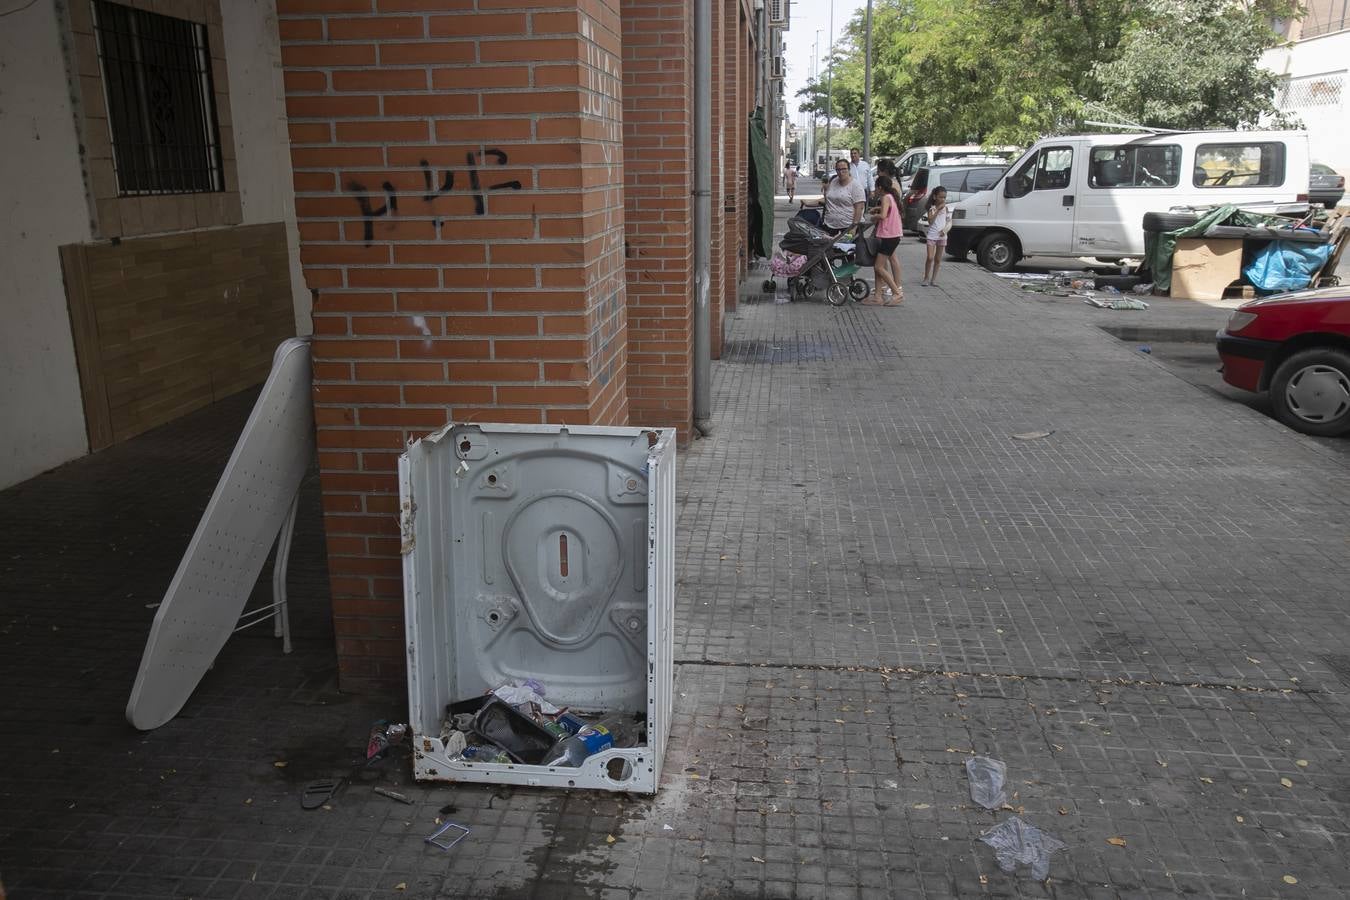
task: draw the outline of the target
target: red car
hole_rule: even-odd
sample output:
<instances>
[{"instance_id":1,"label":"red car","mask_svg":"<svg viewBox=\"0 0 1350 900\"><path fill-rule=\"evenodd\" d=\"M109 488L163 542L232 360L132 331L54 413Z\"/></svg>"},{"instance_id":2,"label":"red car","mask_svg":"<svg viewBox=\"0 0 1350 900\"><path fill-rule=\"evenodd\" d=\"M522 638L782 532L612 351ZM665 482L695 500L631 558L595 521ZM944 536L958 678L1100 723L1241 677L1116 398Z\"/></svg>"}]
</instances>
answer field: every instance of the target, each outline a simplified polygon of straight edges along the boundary
<instances>
[{"instance_id":1,"label":"red car","mask_svg":"<svg viewBox=\"0 0 1350 900\"><path fill-rule=\"evenodd\" d=\"M1350 433L1350 288L1342 286L1275 295L1245 303L1234 311L1226 327L1217 334L1217 347L1222 363L1223 380L1236 387L1253 392L1268 391L1276 417L1294 429L1311 435L1328 436Z\"/></svg>"}]
</instances>

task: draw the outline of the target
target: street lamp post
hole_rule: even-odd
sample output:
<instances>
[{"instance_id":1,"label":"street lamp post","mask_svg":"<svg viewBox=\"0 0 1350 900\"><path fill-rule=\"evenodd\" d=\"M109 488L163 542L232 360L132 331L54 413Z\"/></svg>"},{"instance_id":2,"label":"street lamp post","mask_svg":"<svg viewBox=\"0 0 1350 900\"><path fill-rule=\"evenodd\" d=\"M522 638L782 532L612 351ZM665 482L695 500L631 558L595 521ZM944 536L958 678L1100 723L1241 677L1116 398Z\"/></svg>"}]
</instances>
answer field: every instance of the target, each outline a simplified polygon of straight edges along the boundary
<instances>
[{"instance_id":1,"label":"street lamp post","mask_svg":"<svg viewBox=\"0 0 1350 900\"><path fill-rule=\"evenodd\" d=\"M871 157L871 125L872 49L872 18L873 0L867 0L865 23L865 71L864 104L863 142L862 152L863 158L870 161Z\"/></svg>"},{"instance_id":2,"label":"street lamp post","mask_svg":"<svg viewBox=\"0 0 1350 900\"><path fill-rule=\"evenodd\" d=\"M818 105L813 102L812 107L810 149L811 147L810 172L814 175L818 153L817 137L818 123L817 125ZM818 84L819 74L819 49L820 39L823 29L816 29L816 40L813 46L813 72L811 78L812 83Z\"/></svg>"},{"instance_id":3,"label":"street lamp post","mask_svg":"<svg viewBox=\"0 0 1350 900\"><path fill-rule=\"evenodd\" d=\"M828 155L833 149L831 145L832 107L832 75L833 53L833 41L834 33L833 24L835 0L830 0L830 16L829 21L830 41L827 59L827 74L826 97L827 102L826 119L826 150Z\"/></svg>"}]
</instances>

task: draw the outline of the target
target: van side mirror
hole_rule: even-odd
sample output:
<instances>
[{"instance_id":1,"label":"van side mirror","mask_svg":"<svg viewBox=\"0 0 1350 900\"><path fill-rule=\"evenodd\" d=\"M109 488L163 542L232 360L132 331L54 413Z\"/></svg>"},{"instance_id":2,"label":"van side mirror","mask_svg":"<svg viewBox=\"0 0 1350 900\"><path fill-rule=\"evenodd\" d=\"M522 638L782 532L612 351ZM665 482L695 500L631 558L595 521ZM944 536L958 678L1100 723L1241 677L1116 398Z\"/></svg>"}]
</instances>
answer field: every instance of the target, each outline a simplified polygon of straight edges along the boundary
<instances>
[{"instance_id":1,"label":"van side mirror","mask_svg":"<svg viewBox=\"0 0 1350 900\"><path fill-rule=\"evenodd\" d=\"M1005 198L1013 198L1014 196L1012 185L1012 179L1006 176L1003 180L1003 189L1002 193Z\"/></svg>"}]
</instances>

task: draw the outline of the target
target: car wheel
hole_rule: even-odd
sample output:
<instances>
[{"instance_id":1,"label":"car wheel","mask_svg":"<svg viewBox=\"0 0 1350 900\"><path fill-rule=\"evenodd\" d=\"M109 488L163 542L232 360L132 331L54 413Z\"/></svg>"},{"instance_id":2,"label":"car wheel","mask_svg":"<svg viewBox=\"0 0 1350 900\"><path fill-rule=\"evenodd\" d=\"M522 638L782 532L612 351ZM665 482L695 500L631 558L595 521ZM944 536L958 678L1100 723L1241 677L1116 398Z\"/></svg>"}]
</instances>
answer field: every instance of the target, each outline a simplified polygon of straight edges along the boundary
<instances>
[{"instance_id":1,"label":"car wheel","mask_svg":"<svg viewBox=\"0 0 1350 900\"><path fill-rule=\"evenodd\" d=\"M1199 221L1199 217L1191 214L1175 214L1150 212L1143 215L1143 231L1148 232L1168 232L1188 227Z\"/></svg>"},{"instance_id":2,"label":"car wheel","mask_svg":"<svg viewBox=\"0 0 1350 900\"><path fill-rule=\"evenodd\" d=\"M1008 233L993 233L982 239L977 250L977 257L980 265L992 272L1006 272L1011 270L1020 258L1020 251L1016 239Z\"/></svg>"},{"instance_id":3,"label":"car wheel","mask_svg":"<svg viewBox=\"0 0 1350 900\"><path fill-rule=\"evenodd\" d=\"M1333 436L1350 432L1350 352L1331 348L1314 348L1294 353L1279 366L1271 382L1270 395L1276 417L1291 427L1308 435Z\"/></svg>"}]
</instances>

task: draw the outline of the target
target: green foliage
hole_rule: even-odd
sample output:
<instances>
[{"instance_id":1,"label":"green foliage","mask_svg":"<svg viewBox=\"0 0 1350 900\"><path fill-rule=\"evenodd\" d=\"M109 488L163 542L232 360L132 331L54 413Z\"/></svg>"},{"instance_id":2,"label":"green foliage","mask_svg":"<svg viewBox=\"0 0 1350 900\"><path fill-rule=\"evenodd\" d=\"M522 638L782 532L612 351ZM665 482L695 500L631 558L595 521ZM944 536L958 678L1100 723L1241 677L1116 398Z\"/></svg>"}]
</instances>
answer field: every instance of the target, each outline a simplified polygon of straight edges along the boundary
<instances>
[{"instance_id":1,"label":"green foliage","mask_svg":"<svg viewBox=\"0 0 1350 900\"><path fill-rule=\"evenodd\" d=\"M916 0L874 0L872 109L874 154L885 155L922 143L1029 144L1040 136L1082 128L1084 101L1100 102L1143 124L1182 128L1250 125L1271 111L1276 78L1255 67L1255 59L1278 40L1267 24L1272 16L1289 11L1285 0ZM863 14L859 12L836 47L830 96L835 118L860 128L863 120L864 41ZM802 91L803 109L823 114L827 105L824 84L812 84Z\"/></svg>"},{"instance_id":2,"label":"green foliage","mask_svg":"<svg viewBox=\"0 0 1350 900\"><path fill-rule=\"evenodd\" d=\"M1142 22L1127 35L1115 60L1098 63L1093 71L1101 86L1103 103L1131 120L1149 126L1181 129L1238 128L1255 126L1263 116L1269 116L1278 124L1285 124L1272 103L1279 78L1256 64L1261 54L1281 41L1269 26L1267 18L1228 0L1148 0Z\"/></svg>"}]
</instances>

